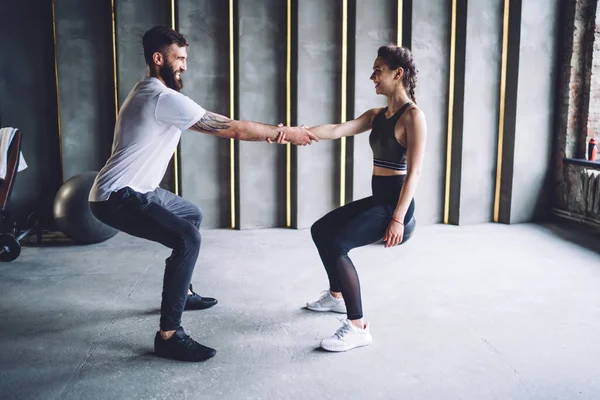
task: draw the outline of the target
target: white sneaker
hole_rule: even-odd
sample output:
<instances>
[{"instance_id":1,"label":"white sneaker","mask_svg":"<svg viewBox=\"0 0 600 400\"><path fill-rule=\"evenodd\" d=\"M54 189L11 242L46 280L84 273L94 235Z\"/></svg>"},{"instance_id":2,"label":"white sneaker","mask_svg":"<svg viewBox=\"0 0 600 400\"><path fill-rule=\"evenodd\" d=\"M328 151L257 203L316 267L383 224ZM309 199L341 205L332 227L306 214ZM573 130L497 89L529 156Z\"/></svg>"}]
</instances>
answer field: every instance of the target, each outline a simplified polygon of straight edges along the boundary
<instances>
[{"instance_id":1,"label":"white sneaker","mask_svg":"<svg viewBox=\"0 0 600 400\"><path fill-rule=\"evenodd\" d=\"M344 299L337 299L331 295L329 290L323 291L321 296L318 300L311 302L307 302L306 306L309 310L322 312L331 311L338 313L346 314L346 308L345 304Z\"/></svg>"},{"instance_id":2,"label":"white sneaker","mask_svg":"<svg viewBox=\"0 0 600 400\"><path fill-rule=\"evenodd\" d=\"M344 324L339 328L334 335L321 341L321 348L322 348L328 351L339 352L347 351L357 347L366 346L372 343L372 337L370 333L368 324L365 324L365 328L361 329L353 325L350 320L341 320Z\"/></svg>"}]
</instances>

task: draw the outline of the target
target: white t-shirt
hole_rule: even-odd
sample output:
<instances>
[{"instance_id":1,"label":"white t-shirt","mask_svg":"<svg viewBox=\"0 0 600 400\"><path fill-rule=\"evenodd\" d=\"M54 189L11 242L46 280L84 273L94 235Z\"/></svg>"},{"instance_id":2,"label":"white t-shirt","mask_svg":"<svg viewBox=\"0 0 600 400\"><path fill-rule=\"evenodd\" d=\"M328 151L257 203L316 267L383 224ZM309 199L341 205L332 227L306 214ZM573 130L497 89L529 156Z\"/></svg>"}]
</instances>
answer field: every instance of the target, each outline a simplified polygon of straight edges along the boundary
<instances>
[{"instance_id":1,"label":"white t-shirt","mask_svg":"<svg viewBox=\"0 0 600 400\"><path fill-rule=\"evenodd\" d=\"M130 92L121 109L116 123L111 156L96 178L89 195L89 201L106 201L112 192L128 186L137 192L144 193L155 190L160 184L179 141L182 131L186 130L200 119L206 112L203 108L188 97L164 85L159 79L152 77L144 77Z\"/></svg>"}]
</instances>

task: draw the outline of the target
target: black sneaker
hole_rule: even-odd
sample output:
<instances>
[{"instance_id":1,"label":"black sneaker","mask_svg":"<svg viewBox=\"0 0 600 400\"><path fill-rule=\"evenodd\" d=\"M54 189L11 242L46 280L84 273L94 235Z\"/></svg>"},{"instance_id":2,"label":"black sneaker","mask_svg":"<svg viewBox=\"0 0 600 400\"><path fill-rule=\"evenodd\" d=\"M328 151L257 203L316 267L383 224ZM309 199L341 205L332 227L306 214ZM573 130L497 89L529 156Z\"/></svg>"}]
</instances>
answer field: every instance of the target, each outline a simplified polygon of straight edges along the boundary
<instances>
[{"instance_id":1,"label":"black sneaker","mask_svg":"<svg viewBox=\"0 0 600 400\"><path fill-rule=\"evenodd\" d=\"M204 361L211 358L216 354L216 350L202 345L192 339L189 335L185 334L184 330L180 327L170 339L166 340L162 339L159 332L156 333L154 347L155 345L155 352L157 356L172 359L183 361L188 361L195 362Z\"/></svg>"},{"instance_id":2,"label":"black sneaker","mask_svg":"<svg viewBox=\"0 0 600 400\"><path fill-rule=\"evenodd\" d=\"M192 291L192 294L188 294L186 302L183 310L200 310L209 308L217 304L218 302L216 299L208 297L203 297Z\"/></svg>"}]
</instances>

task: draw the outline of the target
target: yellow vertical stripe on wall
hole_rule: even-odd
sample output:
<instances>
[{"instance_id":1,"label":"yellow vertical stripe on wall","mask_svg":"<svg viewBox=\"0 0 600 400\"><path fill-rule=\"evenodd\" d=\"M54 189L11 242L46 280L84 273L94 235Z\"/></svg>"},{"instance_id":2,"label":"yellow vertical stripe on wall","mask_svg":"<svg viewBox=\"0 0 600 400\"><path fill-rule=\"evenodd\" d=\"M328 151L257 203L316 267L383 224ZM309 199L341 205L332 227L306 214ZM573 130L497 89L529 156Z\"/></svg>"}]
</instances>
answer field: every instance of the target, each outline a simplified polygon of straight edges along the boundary
<instances>
[{"instance_id":1,"label":"yellow vertical stripe on wall","mask_svg":"<svg viewBox=\"0 0 600 400\"><path fill-rule=\"evenodd\" d=\"M291 126L291 50L292 52L291 45L291 0L287 0L287 42L286 65L286 125ZM291 228L291 150L291 145L289 142L286 146L286 226Z\"/></svg>"},{"instance_id":2,"label":"yellow vertical stripe on wall","mask_svg":"<svg viewBox=\"0 0 600 400\"><path fill-rule=\"evenodd\" d=\"M64 182L64 172L63 149L62 132L61 109L60 95L59 80L58 57L57 40L56 19L55 6L55 0L52 0L51 7L52 5L52 18L53 34L54 56L55 79L57 102L57 110L58 130L59 152L61 167L61 182Z\"/></svg>"},{"instance_id":3,"label":"yellow vertical stripe on wall","mask_svg":"<svg viewBox=\"0 0 600 400\"><path fill-rule=\"evenodd\" d=\"M229 0L229 47L230 69L229 73L230 81L230 118L235 119L235 103L234 98L235 94L234 83L235 85L234 66L234 8L234 0ZM230 200L231 222L231 228L236 228L235 196L235 146L234 139L230 139Z\"/></svg>"},{"instance_id":4,"label":"yellow vertical stripe on wall","mask_svg":"<svg viewBox=\"0 0 600 400\"><path fill-rule=\"evenodd\" d=\"M445 188L444 211L444 224L449 224L450 193L451 176L452 158L453 123L454 98L455 80L456 36L456 9L457 7L456 0L452 0L451 27L450 60L449 90L448 113L447 151L446 156L446 175Z\"/></svg>"},{"instance_id":5,"label":"yellow vertical stripe on wall","mask_svg":"<svg viewBox=\"0 0 600 400\"><path fill-rule=\"evenodd\" d=\"M346 122L347 116L347 76L348 28L348 0L342 0L342 55L341 90L341 123ZM342 136L341 141L340 168L340 206L345 205L346 191L346 138Z\"/></svg>"},{"instance_id":6,"label":"yellow vertical stripe on wall","mask_svg":"<svg viewBox=\"0 0 600 400\"><path fill-rule=\"evenodd\" d=\"M402 42L403 36L402 32L403 26L403 0L398 0L398 8L397 37L397 46L402 46Z\"/></svg>"},{"instance_id":7,"label":"yellow vertical stripe on wall","mask_svg":"<svg viewBox=\"0 0 600 400\"><path fill-rule=\"evenodd\" d=\"M119 105L118 96L117 66L116 36L115 15L116 17L115 10L115 0L111 0L111 9L112 31L112 39L113 61L113 74L114 90L115 112L115 119L118 118Z\"/></svg>"},{"instance_id":8,"label":"yellow vertical stripe on wall","mask_svg":"<svg viewBox=\"0 0 600 400\"><path fill-rule=\"evenodd\" d=\"M509 14L510 0L505 0L504 5L502 51L500 91L499 119L498 136L498 148L496 174L496 181L493 218L493 222L499 222L500 196L501 188L502 163L503 151L503 141L505 117L506 78L507 70L508 35L509 19Z\"/></svg>"},{"instance_id":9,"label":"yellow vertical stripe on wall","mask_svg":"<svg viewBox=\"0 0 600 400\"><path fill-rule=\"evenodd\" d=\"M179 148L177 148L174 153L174 188L175 194L180 195L179 180ZM176 18L175 14L176 10L175 4L175 0L171 0L171 28L177 31L176 22Z\"/></svg>"}]
</instances>

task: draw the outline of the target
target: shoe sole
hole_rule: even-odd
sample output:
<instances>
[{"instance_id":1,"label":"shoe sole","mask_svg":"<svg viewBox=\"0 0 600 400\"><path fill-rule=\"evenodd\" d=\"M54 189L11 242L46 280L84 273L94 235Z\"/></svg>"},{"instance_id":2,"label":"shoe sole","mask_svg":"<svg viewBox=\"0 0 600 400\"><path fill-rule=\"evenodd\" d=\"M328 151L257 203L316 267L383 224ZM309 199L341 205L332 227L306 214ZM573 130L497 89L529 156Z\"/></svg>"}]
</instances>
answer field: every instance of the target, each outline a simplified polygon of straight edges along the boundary
<instances>
[{"instance_id":1,"label":"shoe sole","mask_svg":"<svg viewBox=\"0 0 600 400\"><path fill-rule=\"evenodd\" d=\"M204 310L212 307L218 304L218 301L216 301L212 304L208 305L204 307L190 308L186 308L184 305L184 311L193 311Z\"/></svg>"},{"instance_id":2,"label":"shoe sole","mask_svg":"<svg viewBox=\"0 0 600 400\"><path fill-rule=\"evenodd\" d=\"M190 363L199 362L203 362L208 360L212 358L216 355L216 351L212 352L205 358L192 360L186 359L182 359L174 357L171 354L160 351L155 351L155 355L158 357L175 361L186 362Z\"/></svg>"},{"instance_id":3,"label":"shoe sole","mask_svg":"<svg viewBox=\"0 0 600 400\"><path fill-rule=\"evenodd\" d=\"M309 306L307 304L306 308L312 311L323 312L329 312L329 311L342 314L346 314L348 312L345 310L337 310L330 308L321 308Z\"/></svg>"},{"instance_id":4,"label":"shoe sole","mask_svg":"<svg viewBox=\"0 0 600 400\"><path fill-rule=\"evenodd\" d=\"M332 352L343 352L351 350L357 348L367 346L373 343L371 339L368 343L360 344L353 345L347 348L341 349L339 349L329 348L321 343L321 345L320 347L325 350Z\"/></svg>"}]
</instances>

